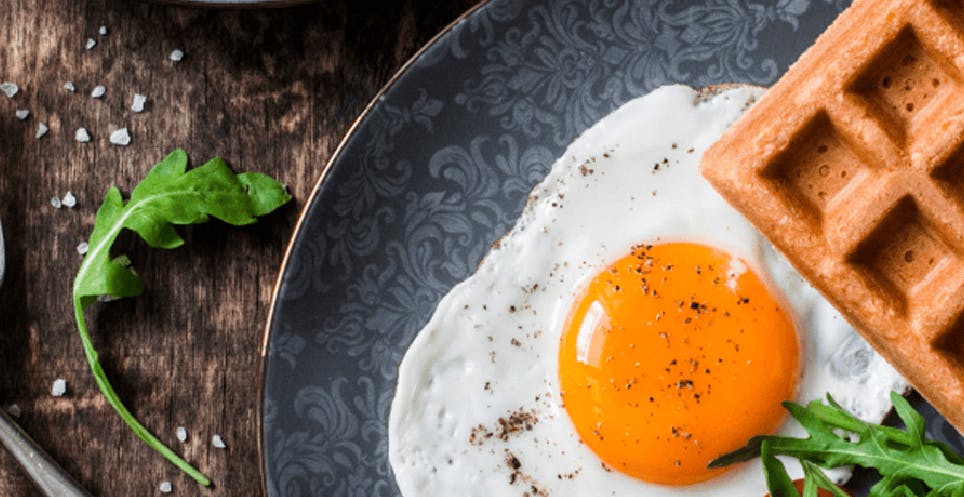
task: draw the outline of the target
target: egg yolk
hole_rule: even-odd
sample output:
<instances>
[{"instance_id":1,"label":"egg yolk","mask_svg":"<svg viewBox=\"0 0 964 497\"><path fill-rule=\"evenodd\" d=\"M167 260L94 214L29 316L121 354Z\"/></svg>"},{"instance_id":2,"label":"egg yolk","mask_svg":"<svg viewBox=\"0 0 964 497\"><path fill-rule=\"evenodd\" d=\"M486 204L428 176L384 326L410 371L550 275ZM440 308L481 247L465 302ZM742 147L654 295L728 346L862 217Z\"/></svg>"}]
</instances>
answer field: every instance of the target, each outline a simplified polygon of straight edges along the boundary
<instances>
[{"instance_id":1,"label":"egg yolk","mask_svg":"<svg viewBox=\"0 0 964 497\"><path fill-rule=\"evenodd\" d=\"M745 445L751 436L775 432L785 414L780 402L794 398L799 365L799 342L791 319L761 281L745 264L724 251L698 244L672 243L634 247L632 252L598 274L578 296L567 319L560 343L559 370L563 403L583 442L602 459L604 466L658 484L687 485L711 479L728 469L706 469L708 461Z\"/></svg>"}]
</instances>

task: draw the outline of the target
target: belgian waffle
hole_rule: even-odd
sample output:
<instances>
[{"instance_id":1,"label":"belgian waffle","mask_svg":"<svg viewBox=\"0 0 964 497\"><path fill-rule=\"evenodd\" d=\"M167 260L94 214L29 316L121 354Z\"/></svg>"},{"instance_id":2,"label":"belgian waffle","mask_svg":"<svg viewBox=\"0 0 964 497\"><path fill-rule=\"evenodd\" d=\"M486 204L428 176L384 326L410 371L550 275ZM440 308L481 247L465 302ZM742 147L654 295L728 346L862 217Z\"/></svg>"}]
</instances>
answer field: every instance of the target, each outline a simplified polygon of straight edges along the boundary
<instances>
[{"instance_id":1,"label":"belgian waffle","mask_svg":"<svg viewBox=\"0 0 964 497\"><path fill-rule=\"evenodd\" d=\"M734 125L703 157L702 173L724 197L754 223L848 319L959 431L964 432L964 2L957 0L856 0L743 119Z\"/></svg>"}]
</instances>

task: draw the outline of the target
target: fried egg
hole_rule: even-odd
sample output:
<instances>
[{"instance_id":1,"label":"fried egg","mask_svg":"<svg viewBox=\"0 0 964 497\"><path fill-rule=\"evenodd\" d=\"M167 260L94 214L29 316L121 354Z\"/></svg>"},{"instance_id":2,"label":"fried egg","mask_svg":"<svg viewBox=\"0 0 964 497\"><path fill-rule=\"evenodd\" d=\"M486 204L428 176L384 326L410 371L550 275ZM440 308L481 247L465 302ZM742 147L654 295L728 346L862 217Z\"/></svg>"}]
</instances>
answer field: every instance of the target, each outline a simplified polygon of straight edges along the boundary
<instances>
[{"instance_id":1,"label":"fried egg","mask_svg":"<svg viewBox=\"0 0 964 497\"><path fill-rule=\"evenodd\" d=\"M776 433L800 437L802 428L786 416L780 402L821 399L828 393L864 420L879 422L889 410L889 391L906 391L906 381L869 347L843 319L742 216L724 202L698 173L702 153L761 96L763 89L743 87L703 92L671 85L627 103L578 137L532 192L516 226L490 251L475 273L444 297L403 358L389 420L389 459L403 496L692 496L741 497L764 496L765 484L759 460L712 471L705 467L710 460L744 445L754 435ZM788 463L791 476L800 477L800 468Z\"/></svg>"}]
</instances>

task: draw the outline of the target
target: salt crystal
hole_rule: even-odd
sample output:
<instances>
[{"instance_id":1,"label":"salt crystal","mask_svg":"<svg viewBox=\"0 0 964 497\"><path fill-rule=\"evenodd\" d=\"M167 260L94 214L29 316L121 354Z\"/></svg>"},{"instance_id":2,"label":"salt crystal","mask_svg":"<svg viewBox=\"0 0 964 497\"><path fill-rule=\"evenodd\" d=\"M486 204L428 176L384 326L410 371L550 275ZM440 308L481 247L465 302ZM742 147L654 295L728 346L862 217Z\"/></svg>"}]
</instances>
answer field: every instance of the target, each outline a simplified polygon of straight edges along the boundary
<instances>
[{"instance_id":1,"label":"salt crystal","mask_svg":"<svg viewBox=\"0 0 964 497\"><path fill-rule=\"evenodd\" d=\"M67 385L65 379L56 379L53 383L52 387L51 394L56 397L60 397L66 394L67 389Z\"/></svg>"},{"instance_id":2,"label":"salt crystal","mask_svg":"<svg viewBox=\"0 0 964 497\"><path fill-rule=\"evenodd\" d=\"M85 46L86 50L91 50L96 46L97 42L92 38L87 38Z\"/></svg>"},{"instance_id":3,"label":"salt crystal","mask_svg":"<svg viewBox=\"0 0 964 497\"><path fill-rule=\"evenodd\" d=\"M96 99L102 98L105 95L106 91L106 87L99 85L92 90L90 97Z\"/></svg>"},{"instance_id":4,"label":"salt crystal","mask_svg":"<svg viewBox=\"0 0 964 497\"><path fill-rule=\"evenodd\" d=\"M178 426L176 429L176 436L178 440L182 443L186 442L188 436L186 428L182 426Z\"/></svg>"},{"instance_id":5,"label":"salt crystal","mask_svg":"<svg viewBox=\"0 0 964 497\"><path fill-rule=\"evenodd\" d=\"M4 93L7 98L12 98L18 93L19 89L18 85L10 82L4 82L0 84L0 90Z\"/></svg>"},{"instance_id":6,"label":"salt crystal","mask_svg":"<svg viewBox=\"0 0 964 497\"><path fill-rule=\"evenodd\" d=\"M107 25L101 25L98 30L98 34L102 36L106 36L108 34L108 30L106 26Z\"/></svg>"},{"instance_id":7,"label":"salt crystal","mask_svg":"<svg viewBox=\"0 0 964 497\"><path fill-rule=\"evenodd\" d=\"M128 128L121 128L111 133L109 139L110 143L115 145L126 146L130 144L131 138L127 129Z\"/></svg>"},{"instance_id":8,"label":"salt crystal","mask_svg":"<svg viewBox=\"0 0 964 497\"><path fill-rule=\"evenodd\" d=\"M173 489L172 483L170 482L165 481L160 484L159 487L160 492L165 493L171 493Z\"/></svg>"},{"instance_id":9,"label":"salt crystal","mask_svg":"<svg viewBox=\"0 0 964 497\"><path fill-rule=\"evenodd\" d=\"M91 139L89 132L85 128L81 127L76 130L75 135L75 140L78 142L85 143L90 141Z\"/></svg>"},{"instance_id":10,"label":"salt crystal","mask_svg":"<svg viewBox=\"0 0 964 497\"><path fill-rule=\"evenodd\" d=\"M15 114L18 120L24 120L29 116L30 112L29 110L16 110Z\"/></svg>"},{"instance_id":11,"label":"salt crystal","mask_svg":"<svg viewBox=\"0 0 964 497\"><path fill-rule=\"evenodd\" d=\"M212 436L212 446L219 449L225 449L226 445L224 441L220 435L216 434Z\"/></svg>"},{"instance_id":12,"label":"salt crystal","mask_svg":"<svg viewBox=\"0 0 964 497\"><path fill-rule=\"evenodd\" d=\"M179 49L175 49L170 53L169 58L172 62L179 62L183 59L184 55L183 51Z\"/></svg>"},{"instance_id":13,"label":"salt crystal","mask_svg":"<svg viewBox=\"0 0 964 497\"><path fill-rule=\"evenodd\" d=\"M136 113L144 112L145 105L147 100L147 96L139 93L135 93L133 99L131 110Z\"/></svg>"},{"instance_id":14,"label":"salt crystal","mask_svg":"<svg viewBox=\"0 0 964 497\"><path fill-rule=\"evenodd\" d=\"M21 416L22 412L20 407L16 404L12 404L8 406L7 411L10 415L11 416L15 418L19 418Z\"/></svg>"},{"instance_id":15,"label":"salt crystal","mask_svg":"<svg viewBox=\"0 0 964 497\"><path fill-rule=\"evenodd\" d=\"M55 196L50 199L50 202L53 207L58 209L62 207L62 203L60 198L56 196Z\"/></svg>"},{"instance_id":16,"label":"salt crystal","mask_svg":"<svg viewBox=\"0 0 964 497\"><path fill-rule=\"evenodd\" d=\"M85 255L89 249L89 245L85 242L83 242L77 245L77 252L81 255Z\"/></svg>"},{"instance_id":17,"label":"salt crystal","mask_svg":"<svg viewBox=\"0 0 964 497\"><path fill-rule=\"evenodd\" d=\"M69 190L62 198L62 205L69 208L73 208L77 203L76 197Z\"/></svg>"},{"instance_id":18,"label":"salt crystal","mask_svg":"<svg viewBox=\"0 0 964 497\"><path fill-rule=\"evenodd\" d=\"M38 124L38 128L36 133L35 135L36 139L40 139L41 138L46 134L49 129L45 124L41 122L41 123Z\"/></svg>"},{"instance_id":19,"label":"salt crystal","mask_svg":"<svg viewBox=\"0 0 964 497\"><path fill-rule=\"evenodd\" d=\"M76 89L73 83L68 81L63 86L67 91L74 92Z\"/></svg>"}]
</instances>

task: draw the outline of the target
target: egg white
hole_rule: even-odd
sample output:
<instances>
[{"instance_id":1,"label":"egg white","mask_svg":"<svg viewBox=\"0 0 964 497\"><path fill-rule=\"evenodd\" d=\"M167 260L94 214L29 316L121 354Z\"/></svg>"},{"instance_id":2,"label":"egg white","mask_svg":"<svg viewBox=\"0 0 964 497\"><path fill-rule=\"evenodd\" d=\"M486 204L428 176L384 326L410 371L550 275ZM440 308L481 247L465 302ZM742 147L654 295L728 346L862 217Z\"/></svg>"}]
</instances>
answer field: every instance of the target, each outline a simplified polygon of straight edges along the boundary
<instances>
[{"instance_id":1,"label":"egg white","mask_svg":"<svg viewBox=\"0 0 964 497\"><path fill-rule=\"evenodd\" d=\"M715 246L745 261L792 308L802 345L798 403L821 398L828 392L863 419L879 422L889 409L889 390L906 391L907 384L787 262L741 215L729 206L699 175L699 161L704 151L764 93L761 88L737 87L715 92L700 92L684 86L668 86L625 104L576 139L534 191L517 224L486 257L475 274L451 290L404 356L389 421L389 458L403 496L464 496L543 495L556 497L595 495L699 496L734 497L763 496L765 484L759 462L754 460L705 483L680 487L654 485L606 468L581 441L560 401L557 360L560 332L576 293L589 279L639 243L686 241ZM531 415L535 422L508 433L499 422L515 412ZM785 422L779 432L796 437L804 432L795 422ZM792 477L801 475L799 467L787 465Z\"/></svg>"}]
</instances>

